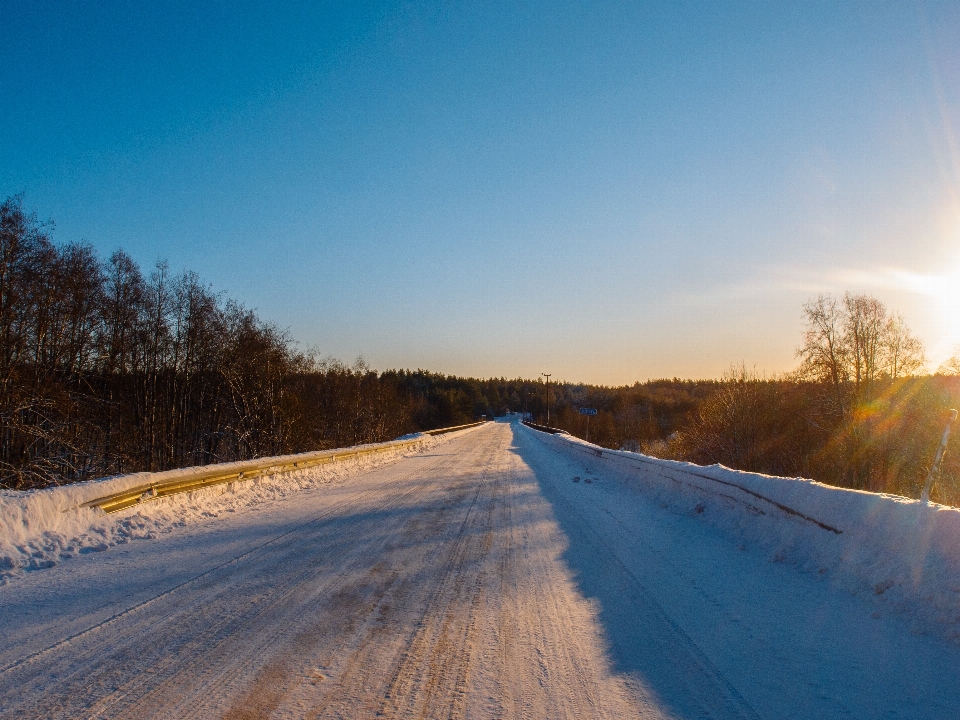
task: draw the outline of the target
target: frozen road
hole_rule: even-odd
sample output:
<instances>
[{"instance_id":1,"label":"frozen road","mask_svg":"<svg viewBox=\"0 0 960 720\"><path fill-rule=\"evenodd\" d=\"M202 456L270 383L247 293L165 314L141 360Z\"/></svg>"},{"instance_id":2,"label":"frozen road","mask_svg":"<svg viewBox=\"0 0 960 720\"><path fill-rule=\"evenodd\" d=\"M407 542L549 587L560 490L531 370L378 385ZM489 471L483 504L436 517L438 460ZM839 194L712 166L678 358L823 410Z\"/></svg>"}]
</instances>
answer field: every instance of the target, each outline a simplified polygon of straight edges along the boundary
<instances>
[{"instance_id":1,"label":"frozen road","mask_svg":"<svg viewBox=\"0 0 960 720\"><path fill-rule=\"evenodd\" d=\"M559 452L528 429L510 423L489 423L432 449L297 496L63 563L0 586L0 713L3 717L452 718L960 718L960 647L923 633L895 615L877 613L874 598L839 593L816 577L744 547L692 514L670 512L584 454Z\"/></svg>"}]
</instances>

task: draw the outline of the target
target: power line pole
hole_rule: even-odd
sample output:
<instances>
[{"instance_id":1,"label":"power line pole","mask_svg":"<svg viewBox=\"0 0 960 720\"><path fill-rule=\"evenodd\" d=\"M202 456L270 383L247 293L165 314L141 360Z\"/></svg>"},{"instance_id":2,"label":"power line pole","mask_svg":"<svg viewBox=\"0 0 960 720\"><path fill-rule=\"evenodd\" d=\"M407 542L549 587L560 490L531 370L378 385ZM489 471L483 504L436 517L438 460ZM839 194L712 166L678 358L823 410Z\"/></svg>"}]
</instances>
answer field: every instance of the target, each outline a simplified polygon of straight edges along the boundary
<instances>
[{"instance_id":1,"label":"power line pole","mask_svg":"<svg viewBox=\"0 0 960 720\"><path fill-rule=\"evenodd\" d=\"M547 420L546 424L549 428L550 422L550 418L549 395L549 379L553 374L542 373L540 374L546 377L546 398L547 416Z\"/></svg>"}]
</instances>

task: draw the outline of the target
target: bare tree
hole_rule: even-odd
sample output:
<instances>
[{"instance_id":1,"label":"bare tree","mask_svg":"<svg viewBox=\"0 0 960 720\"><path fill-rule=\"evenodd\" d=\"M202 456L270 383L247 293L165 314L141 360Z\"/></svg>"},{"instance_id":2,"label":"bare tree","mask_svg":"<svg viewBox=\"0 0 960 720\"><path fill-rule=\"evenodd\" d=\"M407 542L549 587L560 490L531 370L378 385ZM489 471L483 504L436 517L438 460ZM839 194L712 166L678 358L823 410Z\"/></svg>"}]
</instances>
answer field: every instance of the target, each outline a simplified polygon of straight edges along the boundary
<instances>
[{"instance_id":1,"label":"bare tree","mask_svg":"<svg viewBox=\"0 0 960 720\"><path fill-rule=\"evenodd\" d=\"M137 327L144 310L146 298L146 285L140 270L134 261L121 249L111 255L106 269L102 311L103 325L100 343L100 361L108 373L124 373L133 368L134 346L137 342Z\"/></svg>"},{"instance_id":2,"label":"bare tree","mask_svg":"<svg viewBox=\"0 0 960 720\"><path fill-rule=\"evenodd\" d=\"M938 368L935 375L946 376L960 376L960 346L954 350L953 355L942 363Z\"/></svg>"},{"instance_id":3,"label":"bare tree","mask_svg":"<svg viewBox=\"0 0 960 720\"><path fill-rule=\"evenodd\" d=\"M847 292L841 301L823 295L803 307L807 324L798 353L802 361L797 376L831 388L832 405L839 410L834 421L825 427L831 439L821 456L830 456L842 483L855 487L872 487L878 483L883 484L889 468L896 464L897 443L891 437L892 414L897 382L919 370L925 363L923 345L909 331L900 314L889 315L882 301L867 295ZM811 424L824 425L814 413L807 418Z\"/></svg>"},{"instance_id":4,"label":"bare tree","mask_svg":"<svg viewBox=\"0 0 960 720\"><path fill-rule=\"evenodd\" d=\"M801 360L798 377L829 384L843 416L848 415L852 405L867 395L876 381L881 378L896 379L913 373L924 366L925 355L922 343L912 335L900 314L889 315L882 302L868 295L846 293L841 302L829 295L822 295L803 306L806 325L797 354Z\"/></svg>"},{"instance_id":5,"label":"bare tree","mask_svg":"<svg viewBox=\"0 0 960 720\"><path fill-rule=\"evenodd\" d=\"M807 324L802 336L802 346L796 351L802 362L797 374L803 378L829 384L832 390L837 412L841 415L847 414L846 385L849 379L850 351L846 336L846 319L844 309L836 299L831 296L822 294L815 300L805 304L803 309Z\"/></svg>"},{"instance_id":6,"label":"bare tree","mask_svg":"<svg viewBox=\"0 0 960 720\"><path fill-rule=\"evenodd\" d=\"M862 294L852 294L848 292L843 297L843 342L846 348L846 356L849 368L848 375L852 381L854 394L857 399L863 397L881 373L885 352L885 332L888 320L885 306L878 299Z\"/></svg>"},{"instance_id":7,"label":"bare tree","mask_svg":"<svg viewBox=\"0 0 960 720\"><path fill-rule=\"evenodd\" d=\"M926 364L926 357L922 342L910 333L900 313L895 313L888 318L884 332L884 370L891 379L895 380L901 377L912 375Z\"/></svg>"}]
</instances>

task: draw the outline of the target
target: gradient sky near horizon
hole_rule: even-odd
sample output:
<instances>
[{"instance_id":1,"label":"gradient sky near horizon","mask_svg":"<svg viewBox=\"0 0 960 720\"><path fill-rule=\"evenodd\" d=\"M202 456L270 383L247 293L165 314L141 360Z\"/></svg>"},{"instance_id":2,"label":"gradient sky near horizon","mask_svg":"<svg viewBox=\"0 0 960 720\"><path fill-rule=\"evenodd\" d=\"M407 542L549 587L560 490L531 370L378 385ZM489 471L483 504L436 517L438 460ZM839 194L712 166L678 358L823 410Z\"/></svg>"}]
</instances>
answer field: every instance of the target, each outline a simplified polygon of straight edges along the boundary
<instances>
[{"instance_id":1,"label":"gradient sky near horizon","mask_svg":"<svg viewBox=\"0 0 960 720\"><path fill-rule=\"evenodd\" d=\"M0 2L0 196L22 193L25 207L54 222L57 242L89 241L105 256L121 246L146 268L165 258L173 270L194 269L204 280L289 330L300 343L349 362L361 354L375 368L419 367L457 375L531 377L550 371L557 380L618 384L659 377L716 377L740 361L770 375L794 368L804 302L821 292L868 291L899 312L924 342L934 368L960 339L960 2L282 2Z\"/></svg>"}]
</instances>

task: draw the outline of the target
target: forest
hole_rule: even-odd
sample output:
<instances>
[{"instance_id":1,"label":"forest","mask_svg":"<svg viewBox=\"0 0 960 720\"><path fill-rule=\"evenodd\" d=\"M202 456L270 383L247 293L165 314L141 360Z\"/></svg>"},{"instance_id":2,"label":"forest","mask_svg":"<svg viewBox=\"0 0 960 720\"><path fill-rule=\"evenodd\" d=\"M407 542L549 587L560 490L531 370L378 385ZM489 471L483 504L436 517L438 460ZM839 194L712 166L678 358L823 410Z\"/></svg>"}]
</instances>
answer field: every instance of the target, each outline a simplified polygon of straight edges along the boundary
<instances>
[{"instance_id":1,"label":"forest","mask_svg":"<svg viewBox=\"0 0 960 720\"><path fill-rule=\"evenodd\" d=\"M387 440L414 431L471 421L500 402L501 382L460 380L422 371L375 373L361 359L350 366L300 350L287 333L233 300L215 292L191 272L174 275L162 261L146 273L122 250L102 260L89 244L54 245L47 226L23 209L21 197L12 197L0 205L0 486L12 489L25 489L143 470L151 471Z\"/></svg>"},{"instance_id":2,"label":"forest","mask_svg":"<svg viewBox=\"0 0 960 720\"><path fill-rule=\"evenodd\" d=\"M286 331L203 283L194 272L172 273L163 261L146 272L121 250L101 259L89 244L54 244L49 229L14 196L0 205L0 487L21 490L143 470L151 471L388 440L412 432L463 423L512 411L528 412L539 422L549 424L610 448L779 475L807 477L845 487L918 497L949 411L960 399L960 360L945 363L934 375L918 374L925 365L924 349L899 316L867 295L820 296L803 307L806 328L797 351L798 367L787 375L765 378L740 365L718 380L665 379L614 387L534 380L461 378L423 370L373 370L361 358L349 365L299 347ZM960 453L947 453L933 499L960 503ZM598 410L589 422L580 407Z\"/></svg>"},{"instance_id":3,"label":"forest","mask_svg":"<svg viewBox=\"0 0 960 720\"><path fill-rule=\"evenodd\" d=\"M823 294L803 307L806 326L797 351L798 367L792 372L766 379L743 365L732 367L718 382L662 381L619 388L564 386L552 394L551 424L583 438L589 429L591 441L610 448L636 450L659 457L708 464L719 463L732 468L782 476L810 478L843 487L919 498L951 409L960 405L960 358L953 356L932 375L919 374L926 362L923 346L909 331L902 318L871 296L847 293L841 298ZM931 498L949 504L960 505L960 453L947 450ZM589 419L578 411L581 406L597 408L598 415Z\"/></svg>"}]
</instances>

